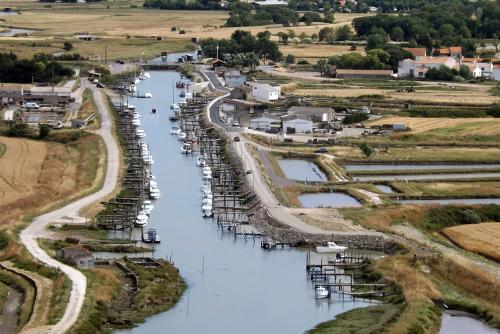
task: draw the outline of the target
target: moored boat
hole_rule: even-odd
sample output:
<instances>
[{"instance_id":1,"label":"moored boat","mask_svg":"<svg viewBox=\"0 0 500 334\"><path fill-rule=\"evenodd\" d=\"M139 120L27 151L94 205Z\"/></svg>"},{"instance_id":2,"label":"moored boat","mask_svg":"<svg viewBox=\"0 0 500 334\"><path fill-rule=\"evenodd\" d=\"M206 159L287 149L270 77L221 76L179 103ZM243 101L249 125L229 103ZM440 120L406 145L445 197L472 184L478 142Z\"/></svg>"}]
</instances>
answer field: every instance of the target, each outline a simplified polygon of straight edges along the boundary
<instances>
[{"instance_id":1,"label":"moored boat","mask_svg":"<svg viewBox=\"0 0 500 334\"><path fill-rule=\"evenodd\" d=\"M327 287L323 286L317 286L315 290L315 295L316 299L320 299L327 298L330 294L330 293Z\"/></svg>"},{"instance_id":2,"label":"moored boat","mask_svg":"<svg viewBox=\"0 0 500 334\"><path fill-rule=\"evenodd\" d=\"M318 246L316 247L316 251L319 253L339 253L344 252L347 248L348 247L338 245L334 242L329 242L328 241L327 246Z\"/></svg>"}]
</instances>

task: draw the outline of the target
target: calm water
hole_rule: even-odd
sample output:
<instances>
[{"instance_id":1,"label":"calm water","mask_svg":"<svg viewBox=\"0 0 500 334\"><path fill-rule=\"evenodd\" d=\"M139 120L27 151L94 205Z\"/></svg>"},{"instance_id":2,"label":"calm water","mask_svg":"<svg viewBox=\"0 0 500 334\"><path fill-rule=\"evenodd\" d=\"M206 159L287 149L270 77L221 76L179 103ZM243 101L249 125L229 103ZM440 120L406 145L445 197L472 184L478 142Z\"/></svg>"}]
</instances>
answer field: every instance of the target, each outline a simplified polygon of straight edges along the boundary
<instances>
[{"instance_id":1,"label":"calm water","mask_svg":"<svg viewBox=\"0 0 500 334\"><path fill-rule=\"evenodd\" d=\"M465 315L452 315L447 312L443 312L441 326L439 334L496 334L500 333L500 331L492 328L487 325L482 321L476 319L472 317Z\"/></svg>"},{"instance_id":2,"label":"calm water","mask_svg":"<svg viewBox=\"0 0 500 334\"><path fill-rule=\"evenodd\" d=\"M304 208L327 207L337 208L350 207L361 207L362 205L357 199L347 194L340 192L325 192L323 193L314 193L299 195L298 199Z\"/></svg>"},{"instance_id":3,"label":"calm water","mask_svg":"<svg viewBox=\"0 0 500 334\"><path fill-rule=\"evenodd\" d=\"M353 176L353 180L362 182L369 181L379 181L412 180L434 180L463 179L486 178L500 178L500 172L494 172L488 173L455 173L425 174L391 175L357 175Z\"/></svg>"},{"instance_id":4,"label":"calm water","mask_svg":"<svg viewBox=\"0 0 500 334\"><path fill-rule=\"evenodd\" d=\"M456 204L468 205L485 204L500 204L500 198L458 198L456 199L425 199L417 200L419 199L413 200L400 200L399 203L404 204L411 204L424 205L439 204L443 205Z\"/></svg>"},{"instance_id":5,"label":"calm water","mask_svg":"<svg viewBox=\"0 0 500 334\"><path fill-rule=\"evenodd\" d=\"M306 252L297 250L280 250L269 252L261 250L259 241L237 239L219 230L215 221L202 219L200 210L201 184L200 170L195 165L195 156L187 157L180 154L180 143L175 136L170 135L171 123L168 119L173 83L180 78L176 72L150 72L152 77L138 84L140 92L151 92L153 97L149 99L132 99L128 101L136 106L142 115L141 124L147 134L146 141L150 146L155 161L154 170L163 197L155 203L155 208L152 212L149 227L155 227L161 234L162 243L156 246L156 257L171 257L190 287L177 305L169 311L152 317L135 329L116 332L123 333L194 333L238 333L242 334L261 332L278 334L301 333L318 323L333 318L340 313L356 307L367 306L368 302L335 300L318 302L314 299L311 284L307 279L305 270ZM159 112L155 115L149 113L154 106Z\"/></svg>"},{"instance_id":6,"label":"calm water","mask_svg":"<svg viewBox=\"0 0 500 334\"><path fill-rule=\"evenodd\" d=\"M384 193L394 193L394 191L392 187L385 185L374 185L375 187Z\"/></svg>"},{"instance_id":7,"label":"calm water","mask_svg":"<svg viewBox=\"0 0 500 334\"><path fill-rule=\"evenodd\" d=\"M500 164L346 164L342 166L348 171L374 171L397 170L423 170L432 169L436 170L445 169L479 169L496 168L500 168Z\"/></svg>"},{"instance_id":8,"label":"calm water","mask_svg":"<svg viewBox=\"0 0 500 334\"><path fill-rule=\"evenodd\" d=\"M288 179L304 181L328 181L326 176L315 163L307 160L297 159L278 159L279 164L285 175Z\"/></svg>"},{"instance_id":9,"label":"calm water","mask_svg":"<svg viewBox=\"0 0 500 334\"><path fill-rule=\"evenodd\" d=\"M22 34L31 33L33 32L33 30L23 29L14 28L10 28L9 30L4 32L0 32L0 36L10 37L14 36L18 34Z\"/></svg>"}]
</instances>

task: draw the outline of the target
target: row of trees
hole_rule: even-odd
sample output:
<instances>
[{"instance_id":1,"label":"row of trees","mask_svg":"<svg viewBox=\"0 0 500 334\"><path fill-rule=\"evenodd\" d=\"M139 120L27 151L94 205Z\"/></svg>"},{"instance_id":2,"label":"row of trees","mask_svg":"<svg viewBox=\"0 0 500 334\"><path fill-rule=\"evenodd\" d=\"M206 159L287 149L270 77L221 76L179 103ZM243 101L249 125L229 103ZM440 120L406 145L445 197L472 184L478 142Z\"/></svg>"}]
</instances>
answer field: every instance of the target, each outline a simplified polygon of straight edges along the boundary
<instances>
[{"instance_id":1,"label":"row of trees","mask_svg":"<svg viewBox=\"0 0 500 334\"><path fill-rule=\"evenodd\" d=\"M53 60L51 55L41 54L36 54L30 59L18 59L16 55L12 53L0 53L0 77L2 82L25 83L31 83L33 80L37 82L58 82L65 78L73 75L74 71L70 68L64 66L58 62Z\"/></svg>"},{"instance_id":2,"label":"row of trees","mask_svg":"<svg viewBox=\"0 0 500 334\"><path fill-rule=\"evenodd\" d=\"M216 39L210 38L201 42L201 46L205 55L209 57L217 57L217 46L219 57L224 61L228 55L233 55L250 53L254 53L260 60L267 61L267 60L278 61L283 57L276 42L270 40L271 35L268 31L260 32L254 37L249 31L237 30L232 34L231 39Z\"/></svg>"},{"instance_id":3,"label":"row of trees","mask_svg":"<svg viewBox=\"0 0 500 334\"><path fill-rule=\"evenodd\" d=\"M229 4L229 17L226 22L226 26L230 27L253 26L271 24L281 24L284 26L289 26L298 24L299 22L303 22L307 25L310 25L314 22L319 22L334 23L334 13L328 12L322 17L316 12L307 12L301 15L298 14L295 10L282 6L268 6L260 7L253 13L253 8L250 4L242 2L237 2Z\"/></svg>"},{"instance_id":4,"label":"row of trees","mask_svg":"<svg viewBox=\"0 0 500 334\"><path fill-rule=\"evenodd\" d=\"M373 49L367 52L366 57L356 52L330 57L328 60L328 64L333 65L341 69L365 69L369 70L384 69L388 69L397 70L399 61L410 58L414 58L412 54L398 47L393 46L385 49Z\"/></svg>"},{"instance_id":5,"label":"row of trees","mask_svg":"<svg viewBox=\"0 0 500 334\"><path fill-rule=\"evenodd\" d=\"M468 66L463 65L458 69L451 69L446 66L442 65L438 68L432 68L427 71L425 75L426 79L432 80L447 81L460 81L472 79L473 75Z\"/></svg>"}]
</instances>

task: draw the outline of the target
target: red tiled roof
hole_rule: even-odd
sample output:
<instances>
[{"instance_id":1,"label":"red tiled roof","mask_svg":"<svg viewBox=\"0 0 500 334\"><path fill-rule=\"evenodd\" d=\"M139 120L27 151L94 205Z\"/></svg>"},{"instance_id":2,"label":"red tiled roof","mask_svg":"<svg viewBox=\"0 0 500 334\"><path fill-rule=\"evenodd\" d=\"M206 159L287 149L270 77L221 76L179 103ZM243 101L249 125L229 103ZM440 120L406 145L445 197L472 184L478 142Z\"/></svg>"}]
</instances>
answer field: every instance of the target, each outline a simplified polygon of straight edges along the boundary
<instances>
[{"instance_id":1,"label":"red tiled roof","mask_svg":"<svg viewBox=\"0 0 500 334\"><path fill-rule=\"evenodd\" d=\"M391 75L393 74L392 70L365 70L345 69L337 69L336 72L338 74L358 74L377 75Z\"/></svg>"},{"instance_id":2,"label":"red tiled roof","mask_svg":"<svg viewBox=\"0 0 500 334\"><path fill-rule=\"evenodd\" d=\"M413 54L415 57L426 56L426 51L428 51L424 48L405 48L403 49Z\"/></svg>"}]
</instances>

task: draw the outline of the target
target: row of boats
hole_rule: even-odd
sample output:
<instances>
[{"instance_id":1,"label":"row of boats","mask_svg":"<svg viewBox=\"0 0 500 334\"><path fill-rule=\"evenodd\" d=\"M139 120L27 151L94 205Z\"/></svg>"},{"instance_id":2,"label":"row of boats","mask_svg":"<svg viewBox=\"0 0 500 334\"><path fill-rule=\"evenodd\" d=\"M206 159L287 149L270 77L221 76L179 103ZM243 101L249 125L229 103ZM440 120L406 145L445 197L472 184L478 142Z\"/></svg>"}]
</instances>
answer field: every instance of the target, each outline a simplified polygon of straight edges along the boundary
<instances>
[{"instance_id":1,"label":"row of boats","mask_svg":"<svg viewBox=\"0 0 500 334\"><path fill-rule=\"evenodd\" d=\"M213 216L213 201L212 182L211 184L212 176L212 170L210 166L206 162L206 158L201 154L196 161L196 166L201 168L202 176L202 188L201 186L202 198L201 203L202 215L205 219Z\"/></svg>"}]
</instances>

